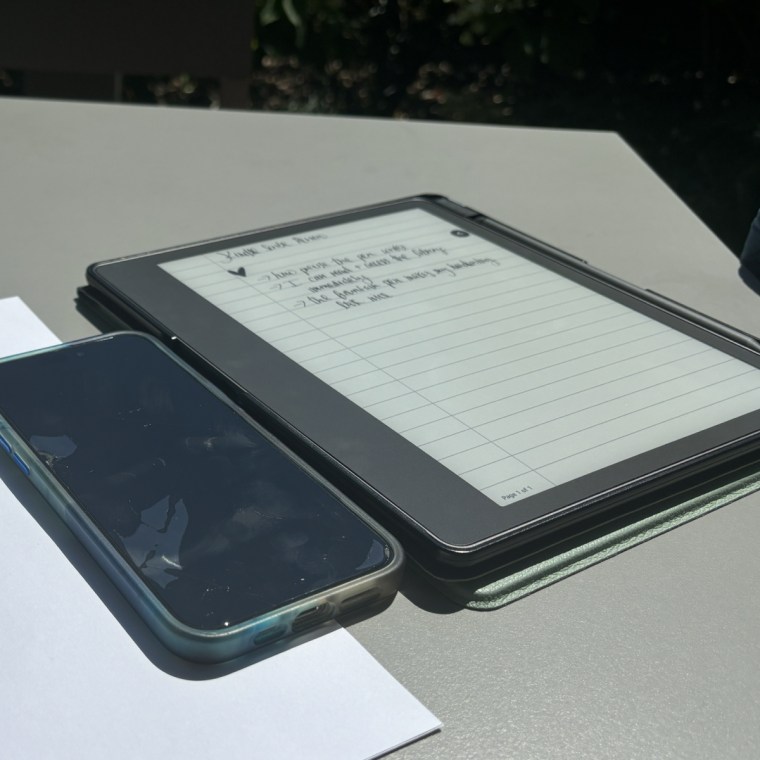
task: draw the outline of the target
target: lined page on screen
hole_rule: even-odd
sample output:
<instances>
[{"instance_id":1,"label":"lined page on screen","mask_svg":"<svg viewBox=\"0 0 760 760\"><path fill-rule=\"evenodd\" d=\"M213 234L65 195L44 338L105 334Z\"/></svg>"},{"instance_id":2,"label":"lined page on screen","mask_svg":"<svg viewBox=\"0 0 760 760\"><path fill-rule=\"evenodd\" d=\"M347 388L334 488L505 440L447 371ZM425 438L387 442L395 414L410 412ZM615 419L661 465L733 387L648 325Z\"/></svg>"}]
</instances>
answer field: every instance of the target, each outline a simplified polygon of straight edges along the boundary
<instances>
[{"instance_id":1,"label":"lined page on screen","mask_svg":"<svg viewBox=\"0 0 760 760\"><path fill-rule=\"evenodd\" d=\"M162 269L318 377L502 506L760 408L760 370L418 208L159 264Z\"/></svg>"}]
</instances>

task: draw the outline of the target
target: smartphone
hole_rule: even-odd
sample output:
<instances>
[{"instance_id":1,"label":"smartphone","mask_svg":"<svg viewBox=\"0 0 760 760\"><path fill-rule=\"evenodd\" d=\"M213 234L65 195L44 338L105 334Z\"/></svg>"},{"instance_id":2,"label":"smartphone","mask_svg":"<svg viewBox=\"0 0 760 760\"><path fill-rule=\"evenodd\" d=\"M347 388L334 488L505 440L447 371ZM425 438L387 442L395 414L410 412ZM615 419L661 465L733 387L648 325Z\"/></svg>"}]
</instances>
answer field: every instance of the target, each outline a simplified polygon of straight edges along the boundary
<instances>
[{"instance_id":1,"label":"smartphone","mask_svg":"<svg viewBox=\"0 0 760 760\"><path fill-rule=\"evenodd\" d=\"M31 480L86 547L161 641L176 654L194 661L219 662L316 625L335 616L390 597L397 588L404 556L397 541L245 414L213 386L149 335L123 331L0 360L0 446Z\"/></svg>"}]
</instances>

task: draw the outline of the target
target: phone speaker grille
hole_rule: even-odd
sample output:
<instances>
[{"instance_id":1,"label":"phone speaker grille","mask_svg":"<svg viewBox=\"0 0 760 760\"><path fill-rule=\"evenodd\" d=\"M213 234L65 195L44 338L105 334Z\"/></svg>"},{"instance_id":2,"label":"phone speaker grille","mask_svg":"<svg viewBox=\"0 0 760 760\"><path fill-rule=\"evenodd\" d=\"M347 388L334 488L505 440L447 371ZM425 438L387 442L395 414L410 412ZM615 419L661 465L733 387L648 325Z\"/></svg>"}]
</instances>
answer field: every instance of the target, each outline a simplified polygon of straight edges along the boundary
<instances>
[{"instance_id":1,"label":"phone speaker grille","mask_svg":"<svg viewBox=\"0 0 760 760\"><path fill-rule=\"evenodd\" d=\"M325 603L301 612L294 620L292 626L292 632L297 632L302 631L315 625L330 617L331 609L329 604Z\"/></svg>"}]
</instances>

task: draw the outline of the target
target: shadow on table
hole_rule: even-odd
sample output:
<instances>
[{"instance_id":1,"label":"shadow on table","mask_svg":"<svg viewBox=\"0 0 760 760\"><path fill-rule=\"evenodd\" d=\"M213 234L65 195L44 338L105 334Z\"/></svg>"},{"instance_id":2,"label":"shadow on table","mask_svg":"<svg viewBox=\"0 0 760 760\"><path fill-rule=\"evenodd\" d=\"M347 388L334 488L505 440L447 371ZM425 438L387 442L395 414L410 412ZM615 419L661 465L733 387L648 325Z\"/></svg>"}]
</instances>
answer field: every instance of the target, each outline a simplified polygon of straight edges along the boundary
<instances>
[{"instance_id":1,"label":"shadow on table","mask_svg":"<svg viewBox=\"0 0 760 760\"><path fill-rule=\"evenodd\" d=\"M225 663L215 664L203 664L190 662L171 653L154 635L86 550L33 486L8 458L3 455L0 459L0 478L18 501L45 532L88 584L147 658L158 668L172 676L188 680L207 680L221 677L273 656L300 644L335 630L337 623L330 623L281 642L273 643L260 652L253 652Z\"/></svg>"},{"instance_id":2,"label":"shadow on table","mask_svg":"<svg viewBox=\"0 0 760 760\"><path fill-rule=\"evenodd\" d=\"M745 266L741 266L738 271L740 279L752 290L760 296L760 279L748 269Z\"/></svg>"},{"instance_id":3,"label":"shadow on table","mask_svg":"<svg viewBox=\"0 0 760 760\"><path fill-rule=\"evenodd\" d=\"M436 614L450 614L463 611L464 607L443 595L427 578L424 572L411 563L408 563L400 589L400 593L416 606L428 612Z\"/></svg>"}]
</instances>

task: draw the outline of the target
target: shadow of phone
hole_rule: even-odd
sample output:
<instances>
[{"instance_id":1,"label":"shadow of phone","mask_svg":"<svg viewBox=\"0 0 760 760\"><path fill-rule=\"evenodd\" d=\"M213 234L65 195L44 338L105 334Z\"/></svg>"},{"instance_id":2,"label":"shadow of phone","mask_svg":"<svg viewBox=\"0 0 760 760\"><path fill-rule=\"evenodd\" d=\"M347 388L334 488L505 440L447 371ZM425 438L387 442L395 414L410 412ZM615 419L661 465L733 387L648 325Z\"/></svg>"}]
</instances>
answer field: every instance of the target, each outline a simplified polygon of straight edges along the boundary
<instances>
[{"instance_id":1,"label":"shadow of phone","mask_svg":"<svg viewBox=\"0 0 760 760\"><path fill-rule=\"evenodd\" d=\"M48 504L41 495L7 456L0 456L0 478L20 504L54 543L103 603L142 652L155 666L169 675L186 680L207 680L222 677L335 630L340 626L334 620L287 639L270 644L261 649L223 663L213 664L195 663L181 658L169 651L151 631L79 541Z\"/></svg>"}]
</instances>

